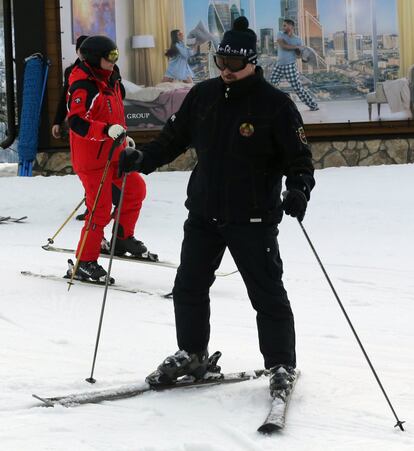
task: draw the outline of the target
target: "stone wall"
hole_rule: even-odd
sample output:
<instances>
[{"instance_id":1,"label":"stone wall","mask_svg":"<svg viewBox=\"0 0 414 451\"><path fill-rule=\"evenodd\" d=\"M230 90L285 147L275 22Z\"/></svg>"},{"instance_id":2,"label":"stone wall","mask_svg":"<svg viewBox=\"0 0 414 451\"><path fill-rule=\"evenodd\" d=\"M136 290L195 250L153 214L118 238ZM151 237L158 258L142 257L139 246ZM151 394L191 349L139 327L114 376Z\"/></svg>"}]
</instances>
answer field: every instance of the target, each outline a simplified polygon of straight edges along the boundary
<instances>
[{"instance_id":1,"label":"stone wall","mask_svg":"<svg viewBox=\"0 0 414 451\"><path fill-rule=\"evenodd\" d=\"M384 139L349 141L335 141L317 142L312 144L312 152L316 169L331 167L352 166L369 166L387 164L401 164L414 162L414 139L410 138L406 139Z\"/></svg>"},{"instance_id":2,"label":"stone wall","mask_svg":"<svg viewBox=\"0 0 414 451\"><path fill-rule=\"evenodd\" d=\"M66 175L74 173L71 163L70 156L70 152L66 151L64 152L58 152L50 153L42 152L37 154L36 161L33 168L33 175L51 176L52 175ZM172 163L166 165L159 169L161 171L183 171L192 170L196 162L196 155L194 150L191 149L179 157Z\"/></svg>"},{"instance_id":3,"label":"stone wall","mask_svg":"<svg viewBox=\"0 0 414 451\"><path fill-rule=\"evenodd\" d=\"M312 151L315 167L317 169L332 167L351 166L367 166L387 164L395 164L414 163L414 138L405 138L403 139L384 139L316 142L312 143ZM57 152L55 153L39 153L34 168L34 175L65 175L73 173L70 161L70 156L69 152ZM162 171L176 171L191 170L194 166L196 162L195 150L190 150L186 154L182 155L173 162L161 168Z\"/></svg>"},{"instance_id":4,"label":"stone wall","mask_svg":"<svg viewBox=\"0 0 414 451\"><path fill-rule=\"evenodd\" d=\"M43 152L37 153L36 160L33 166L33 175L40 175L44 176L57 175L64 175L73 174L73 169L71 163L70 154L69 150L64 152L57 152L51 153Z\"/></svg>"}]
</instances>

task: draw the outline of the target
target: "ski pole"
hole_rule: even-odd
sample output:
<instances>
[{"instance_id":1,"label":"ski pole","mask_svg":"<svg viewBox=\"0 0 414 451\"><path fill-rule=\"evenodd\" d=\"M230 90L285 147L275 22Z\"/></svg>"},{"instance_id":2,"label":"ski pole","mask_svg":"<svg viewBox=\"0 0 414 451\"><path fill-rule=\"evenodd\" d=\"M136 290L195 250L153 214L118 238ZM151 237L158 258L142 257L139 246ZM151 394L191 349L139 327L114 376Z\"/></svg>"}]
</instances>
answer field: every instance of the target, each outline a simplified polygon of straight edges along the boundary
<instances>
[{"instance_id":1,"label":"ski pole","mask_svg":"<svg viewBox=\"0 0 414 451\"><path fill-rule=\"evenodd\" d=\"M125 138L125 132L119 136L119 137L115 139L111 147L109 152L107 161L104 170L93 205L89 215L88 221L86 227L81 243L74 267L72 273L71 278L68 282L68 292L73 284L73 280L78 268L86 241L87 239L92 222L93 217L99 201L104 183L106 179L109 168L115 148L119 146L123 142Z\"/></svg>"},{"instance_id":2,"label":"ski pole","mask_svg":"<svg viewBox=\"0 0 414 451\"><path fill-rule=\"evenodd\" d=\"M398 417L382 384L373 366L351 321L336 291L311 241L301 221L297 220L303 232L324 275L339 305L354 335L372 372L387 402L397 422L394 427L399 427L404 432L403 423L406 421L401 421Z\"/></svg>"},{"instance_id":3,"label":"ski pole","mask_svg":"<svg viewBox=\"0 0 414 451\"><path fill-rule=\"evenodd\" d=\"M47 238L48 244L41 246L46 249L48 248L48 246L53 244L56 237L66 225L72 218L81 206L85 201L85 199L84 197L81 201L72 212L64 222L59 228L53 236L52 238Z\"/></svg>"},{"instance_id":4,"label":"ski pole","mask_svg":"<svg viewBox=\"0 0 414 451\"><path fill-rule=\"evenodd\" d=\"M105 285L103 298L98 328L93 359L91 372L90 377L84 379L89 383L93 384L97 381L93 378L97 354L100 338L105 308L110 277L116 242L120 219L121 210L122 206L126 183L128 173L125 173L123 177L119 202L117 212L117 216L115 221L113 234L110 252L107 274L105 281Z\"/></svg>"}]
</instances>

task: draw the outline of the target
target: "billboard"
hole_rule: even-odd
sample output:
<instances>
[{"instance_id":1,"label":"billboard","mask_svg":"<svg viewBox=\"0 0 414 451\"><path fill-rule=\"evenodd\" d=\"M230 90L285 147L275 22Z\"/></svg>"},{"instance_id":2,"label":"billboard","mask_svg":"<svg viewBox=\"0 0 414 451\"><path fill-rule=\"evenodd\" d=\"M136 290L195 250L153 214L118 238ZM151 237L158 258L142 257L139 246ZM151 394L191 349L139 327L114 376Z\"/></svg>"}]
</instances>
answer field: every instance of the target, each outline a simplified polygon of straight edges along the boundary
<instances>
[{"instance_id":1,"label":"billboard","mask_svg":"<svg viewBox=\"0 0 414 451\"><path fill-rule=\"evenodd\" d=\"M211 56L215 52L215 47L226 30L230 29L234 19L240 15L244 15L249 19L250 27L256 32L259 57L259 65L263 68L265 77L269 81L273 68L277 64L278 52L277 36L282 27L284 18L292 19L295 23L295 34L301 39L303 44L312 48L317 55L317 66L310 66L297 59L302 84L309 90L318 102L364 100L369 92L373 91L375 82L398 79L400 62L397 14L397 6L394 0L300 0L184 0L185 19L187 34L193 36L199 31L204 33L205 39L200 41L197 53L192 62L196 82L217 75ZM296 97L290 84L282 80L279 87ZM376 35L373 34L375 21Z\"/></svg>"}]
</instances>

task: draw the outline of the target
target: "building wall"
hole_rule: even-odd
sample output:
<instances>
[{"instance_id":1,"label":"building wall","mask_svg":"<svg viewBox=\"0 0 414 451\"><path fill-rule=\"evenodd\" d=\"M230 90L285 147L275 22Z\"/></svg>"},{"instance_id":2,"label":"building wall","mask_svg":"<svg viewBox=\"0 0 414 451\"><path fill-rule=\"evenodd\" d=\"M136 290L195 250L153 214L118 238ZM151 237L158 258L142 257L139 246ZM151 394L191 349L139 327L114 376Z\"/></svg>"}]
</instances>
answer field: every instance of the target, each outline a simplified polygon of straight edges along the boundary
<instances>
[{"instance_id":1,"label":"building wall","mask_svg":"<svg viewBox=\"0 0 414 451\"><path fill-rule=\"evenodd\" d=\"M131 48L131 38L133 34L133 0L123 0L121 1L116 1L116 39L118 47L120 51L120 58L117 64L120 68L122 77L133 82L135 78L133 60L133 51ZM61 12L60 11L61 23L62 59L62 65L64 69L76 59L75 46L72 42L71 15L71 0L60 0Z\"/></svg>"}]
</instances>

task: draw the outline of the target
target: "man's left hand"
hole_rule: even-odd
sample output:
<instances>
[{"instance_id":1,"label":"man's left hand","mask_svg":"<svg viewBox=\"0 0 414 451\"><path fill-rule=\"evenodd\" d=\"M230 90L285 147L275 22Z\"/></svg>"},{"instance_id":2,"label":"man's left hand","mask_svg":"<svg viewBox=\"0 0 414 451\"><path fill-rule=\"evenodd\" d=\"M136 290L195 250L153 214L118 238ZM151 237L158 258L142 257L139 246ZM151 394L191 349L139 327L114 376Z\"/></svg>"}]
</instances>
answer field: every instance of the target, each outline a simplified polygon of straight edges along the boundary
<instances>
[{"instance_id":1,"label":"man's left hand","mask_svg":"<svg viewBox=\"0 0 414 451\"><path fill-rule=\"evenodd\" d=\"M122 177L126 173L134 171L138 171L139 172L141 168L140 165L143 159L143 154L140 150L129 147L126 147L120 154L119 158L118 167L118 177Z\"/></svg>"},{"instance_id":2,"label":"man's left hand","mask_svg":"<svg viewBox=\"0 0 414 451\"><path fill-rule=\"evenodd\" d=\"M284 199L282 203L282 207L286 214L291 215L289 216L296 217L301 223L304 218L308 202L304 193L297 189L293 189L286 192Z\"/></svg>"}]
</instances>

